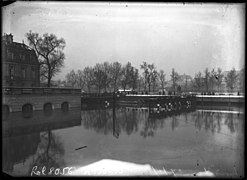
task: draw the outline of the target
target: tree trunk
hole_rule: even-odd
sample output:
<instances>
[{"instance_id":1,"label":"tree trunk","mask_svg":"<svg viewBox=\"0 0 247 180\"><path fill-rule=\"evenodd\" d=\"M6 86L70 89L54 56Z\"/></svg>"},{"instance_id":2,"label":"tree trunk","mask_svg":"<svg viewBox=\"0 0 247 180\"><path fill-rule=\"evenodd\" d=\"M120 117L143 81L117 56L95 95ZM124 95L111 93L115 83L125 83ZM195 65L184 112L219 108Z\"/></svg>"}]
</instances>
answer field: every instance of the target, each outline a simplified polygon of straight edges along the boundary
<instances>
[{"instance_id":1,"label":"tree trunk","mask_svg":"<svg viewBox=\"0 0 247 180\"><path fill-rule=\"evenodd\" d=\"M46 63L47 61L48 71L48 78L47 87L50 87L51 79L52 78L51 73L51 69L50 64L47 56Z\"/></svg>"},{"instance_id":2,"label":"tree trunk","mask_svg":"<svg viewBox=\"0 0 247 180\"><path fill-rule=\"evenodd\" d=\"M162 92L164 89L164 85L163 81L161 85L162 87Z\"/></svg>"},{"instance_id":3,"label":"tree trunk","mask_svg":"<svg viewBox=\"0 0 247 180\"><path fill-rule=\"evenodd\" d=\"M46 150L47 161L49 158L49 151L51 143L51 132L52 131L48 130L48 142Z\"/></svg>"},{"instance_id":4,"label":"tree trunk","mask_svg":"<svg viewBox=\"0 0 247 180\"><path fill-rule=\"evenodd\" d=\"M49 77L48 76L47 87L50 87L51 78Z\"/></svg>"}]
</instances>

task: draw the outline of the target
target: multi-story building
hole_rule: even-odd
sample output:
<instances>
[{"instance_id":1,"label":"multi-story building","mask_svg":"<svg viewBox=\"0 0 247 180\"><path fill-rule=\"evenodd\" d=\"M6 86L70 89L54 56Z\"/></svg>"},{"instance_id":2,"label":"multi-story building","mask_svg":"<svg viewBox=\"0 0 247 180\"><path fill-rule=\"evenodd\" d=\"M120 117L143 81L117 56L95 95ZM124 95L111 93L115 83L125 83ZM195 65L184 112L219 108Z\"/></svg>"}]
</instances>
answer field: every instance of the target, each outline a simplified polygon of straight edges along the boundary
<instances>
[{"instance_id":1,"label":"multi-story building","mask_svg":"<svg viewBox=\"0 0 247 180\"><path fill-rule=\"evenodd\" d=\"M40 85L40 68L38 60L35 51L23 43L21 43L13 42L13 35L11 34L5 34L2 38L2 80L3 86L28 87L39 87Z\"/></svg>"}]
</instances>

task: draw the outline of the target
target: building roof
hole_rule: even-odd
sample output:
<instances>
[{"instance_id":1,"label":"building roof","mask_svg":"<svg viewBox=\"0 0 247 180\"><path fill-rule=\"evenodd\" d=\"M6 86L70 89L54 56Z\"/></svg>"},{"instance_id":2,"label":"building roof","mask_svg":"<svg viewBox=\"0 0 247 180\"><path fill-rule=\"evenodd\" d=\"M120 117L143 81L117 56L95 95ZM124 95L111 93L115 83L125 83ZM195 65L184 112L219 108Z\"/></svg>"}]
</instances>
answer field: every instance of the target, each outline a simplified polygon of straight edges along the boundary
<instances>
[{"instance_id":1,"label":"building roof","mask_svg":"<svg viewBox=\"0 0 247 180\"><path fill-rule=\"evenodd\" d=\"M13 41L13 35L11 34L4 34L4 36L2 36L2 44L6 46L16 48L14 49L19 49L31 51L33 53L35 53L34 50L25 44L23 43L25 42L20 43L16 42Z\"/></svg>"}]
</instances>

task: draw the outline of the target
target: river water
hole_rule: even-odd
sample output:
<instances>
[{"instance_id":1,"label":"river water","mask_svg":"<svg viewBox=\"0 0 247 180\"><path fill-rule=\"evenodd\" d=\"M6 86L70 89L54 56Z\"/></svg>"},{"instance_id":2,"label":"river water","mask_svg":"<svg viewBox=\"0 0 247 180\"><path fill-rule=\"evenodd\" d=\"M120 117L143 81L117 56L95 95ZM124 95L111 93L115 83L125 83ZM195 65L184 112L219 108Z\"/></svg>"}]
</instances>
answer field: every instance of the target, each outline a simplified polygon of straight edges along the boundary
<instances>
[{"instance_id":1,"label":"river water","mask_svg":"<svg viewBox=\"0 0 247 180\"><path fill-rule=\"evenodd\" d=\"M220 177L243 177L244 173L244 117L243 108L199 108L189 111L167 115L161 114L151 115L147 109L136 109L123 107L114 109L110 108L89 110L72 110L66 113L57 110L48 115L41 112L33 112L33 115L27 119L20 113L12 113L3 117L3 171L11 175L18 176L30 176L33 167L36 166L40 169L45 166L47 168L79 167L84 166L102 159L111 159L143 164L149 164L155 168L186 172L196 172L208 170Z\"/></svg>"}]
</instances>

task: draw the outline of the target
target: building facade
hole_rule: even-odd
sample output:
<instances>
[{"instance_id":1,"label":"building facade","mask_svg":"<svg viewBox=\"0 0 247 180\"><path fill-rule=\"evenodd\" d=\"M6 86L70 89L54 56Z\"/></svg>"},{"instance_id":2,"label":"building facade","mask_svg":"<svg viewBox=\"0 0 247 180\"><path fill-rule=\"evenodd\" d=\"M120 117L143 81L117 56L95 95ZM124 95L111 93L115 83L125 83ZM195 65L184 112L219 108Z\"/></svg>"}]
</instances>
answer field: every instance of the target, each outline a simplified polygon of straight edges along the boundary
<instances>
[{"instance_id":1,"label":"building facade","mask_svg":"<svg viewBox=\"0 0 247 180\"><path fill-rule=\"evenodd\" d=\"M39 87L40 85L40 68L37 56L36 55L35 51L23 43L21 43L13 42L13 35L11 34L5 34L2 38L2 84L3 86L26 87Z\"/></svg>"}]
</instances>

